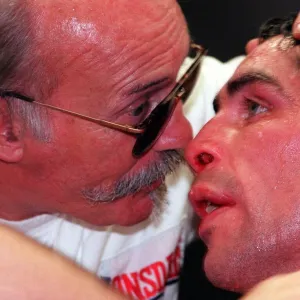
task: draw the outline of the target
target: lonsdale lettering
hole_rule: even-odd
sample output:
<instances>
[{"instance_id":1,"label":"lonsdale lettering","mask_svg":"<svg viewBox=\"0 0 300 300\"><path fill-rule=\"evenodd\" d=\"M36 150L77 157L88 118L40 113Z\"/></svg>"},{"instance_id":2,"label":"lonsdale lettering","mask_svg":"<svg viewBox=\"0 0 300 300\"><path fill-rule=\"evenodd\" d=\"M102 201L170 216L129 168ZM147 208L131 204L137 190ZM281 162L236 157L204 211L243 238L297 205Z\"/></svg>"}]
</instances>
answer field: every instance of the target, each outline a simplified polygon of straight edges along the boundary
<instances>
[{"instance_id":1,"label":"lonsdale lettering","mask_svg":"<svg viewBox=\"0 0 300 300\"><path fill-rule=\"evenodd\" d=\"M112 279L112 284L122 292L129 295L134 298L142 300L151 298L163 293L166 285L178 280L181 264L182 253L179 244L171 254L166 257L164 261L158 261L150 265L145 267L139 271L130 273L125 273L116 277Z\"/></svg>"}]
</instances>

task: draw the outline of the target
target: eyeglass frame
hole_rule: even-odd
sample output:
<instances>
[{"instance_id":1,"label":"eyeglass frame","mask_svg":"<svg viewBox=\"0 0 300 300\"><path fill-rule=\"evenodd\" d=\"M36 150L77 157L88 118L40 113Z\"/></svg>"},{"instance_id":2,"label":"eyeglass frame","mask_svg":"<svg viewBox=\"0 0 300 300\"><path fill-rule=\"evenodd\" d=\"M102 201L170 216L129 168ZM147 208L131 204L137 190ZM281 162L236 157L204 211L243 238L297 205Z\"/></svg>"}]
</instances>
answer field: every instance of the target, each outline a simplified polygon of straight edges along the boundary
<instances>
[{"instance_id":1,"label":"eyeglass frame","mask_svg":"<svg viewBox=\"0 0 300 300\"><path fill-rule=\"evenodd\" d=\"M141 126L141 124L147 124L146 120L149 120L152 116L153 110L148 117L139 124L135 126L125 125L127 124L121 124L101 119L91 117L72 111L48 104L37 101L35 99L11 90L0 90L0 97L5 98L13 98L48 108L57 111L76 117L92 122L111 129L117 130L121 132L136 135L142 134L146 129ZM181 77L177 82L175 86L167 96L157 105L155 109L157 109L161 103L165 103L174 99L175 98L181 98L185 92L183 88L184 83L188 80L193 72L200 64L202 57L206 54L206 50L201 46L195 43L191 43L190 47L198 52L192 64L185 73Z\"/></svg>"}]
</instances>

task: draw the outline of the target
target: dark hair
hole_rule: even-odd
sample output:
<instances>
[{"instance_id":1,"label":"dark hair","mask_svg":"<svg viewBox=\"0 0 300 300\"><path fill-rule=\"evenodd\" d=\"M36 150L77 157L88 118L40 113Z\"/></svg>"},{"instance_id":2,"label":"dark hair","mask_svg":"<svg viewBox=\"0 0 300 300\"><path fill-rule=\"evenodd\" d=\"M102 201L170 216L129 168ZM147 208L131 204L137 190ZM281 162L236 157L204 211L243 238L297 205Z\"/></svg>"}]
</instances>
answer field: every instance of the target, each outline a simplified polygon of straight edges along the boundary
<instances>
[{"instance_id":1,"label":"dark hair","mask_svg":"<svg viewBox=\"0 0 300 300\"><path fill-rule=\"evenodd\" d=\"M295 40L292 35L292 28L297 16L297 13L292 13L286 17L282 18L273 18L268 20L264 23L262 25L260 28L259 33L260 43L264 42L266 40L278 35L283 35L290 38L294 40L295 44L295 45L299 45L300 41L299 40Z\"/></svg>"}]
</instances>

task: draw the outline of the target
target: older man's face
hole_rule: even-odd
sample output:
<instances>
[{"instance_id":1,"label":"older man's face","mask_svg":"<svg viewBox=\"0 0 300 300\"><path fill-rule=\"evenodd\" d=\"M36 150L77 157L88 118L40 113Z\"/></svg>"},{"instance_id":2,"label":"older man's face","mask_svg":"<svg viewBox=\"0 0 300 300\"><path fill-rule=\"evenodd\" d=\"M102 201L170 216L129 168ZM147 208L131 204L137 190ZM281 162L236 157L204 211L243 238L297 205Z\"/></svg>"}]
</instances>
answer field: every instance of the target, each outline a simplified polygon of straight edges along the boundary
<instances>
[{"instance_id":1,"label":"older man's face","mask_svg":"<svg viewBox=\"0 0 300 300\"><path fill-rule=\"evenodd\" d=\"M208 246L208 251L205 261L205 270L212 283L227 289L245 291L259 281L273 274L299 269L300 229L300 94L299 49L289 47L289 41L279 36L264 43L251 53L239 68L227 86L222 90L216 103L217 114L204 128L189 146L187 152L188 161L197 173L197 177L190 193L190 197L195 209L202 218L198 233Z\"/></svg>"},{"instance_id":2,"label":"older man's face","mask_svg":"<svg viewBox=\"0 0 300 300\"><path fill-rule=\"evenodd\" d=\"M178 70L188 51L189 41L185 21L176 2L172 0L142 1L57 1L42 2L44 14L40 16L37 31L41 50L46 60L48 71L58 76L58 85L49 102L57 106L94 117L132 126L139 124L149 113L168 93L174 85ZM190 126L182 114L182 108L179 104L166 129L152 149L139 160L133 158L131 153L136 137L57 112L49 111L54 130L53 139L50 144L28 140L28 150L25 158L34 170L26 180L27 193L33 192L32 199L38 213L45 212L62 212L95 224L103 225L114 224L128 225L142 221L150 215L153 208L154 191L161 185L162 179L157 179L157 164L165 160L164 151L184 148L191 136Z\"/></svg>"}]
</instances>

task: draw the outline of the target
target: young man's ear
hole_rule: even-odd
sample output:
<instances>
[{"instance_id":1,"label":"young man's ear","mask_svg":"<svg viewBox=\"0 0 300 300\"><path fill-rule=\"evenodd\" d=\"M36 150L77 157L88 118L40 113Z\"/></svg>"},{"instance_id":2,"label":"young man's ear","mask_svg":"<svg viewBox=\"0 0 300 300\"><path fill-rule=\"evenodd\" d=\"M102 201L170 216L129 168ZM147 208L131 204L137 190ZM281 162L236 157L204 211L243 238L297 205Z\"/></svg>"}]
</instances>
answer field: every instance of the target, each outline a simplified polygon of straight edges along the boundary
<instances>
[{"instance_id":1,"label":"young man's ear","mask_svg":"<svg viewBox=\"0 0 300 300\"><path fill-rule=\"evenodd\" d=\"M15 163L20 161L23 156L24 146L21 135L20 124L13 120L6 100L0 98L0 161L11 163Z\"/></svg>"}]
</instances>

